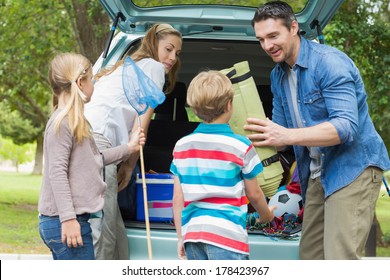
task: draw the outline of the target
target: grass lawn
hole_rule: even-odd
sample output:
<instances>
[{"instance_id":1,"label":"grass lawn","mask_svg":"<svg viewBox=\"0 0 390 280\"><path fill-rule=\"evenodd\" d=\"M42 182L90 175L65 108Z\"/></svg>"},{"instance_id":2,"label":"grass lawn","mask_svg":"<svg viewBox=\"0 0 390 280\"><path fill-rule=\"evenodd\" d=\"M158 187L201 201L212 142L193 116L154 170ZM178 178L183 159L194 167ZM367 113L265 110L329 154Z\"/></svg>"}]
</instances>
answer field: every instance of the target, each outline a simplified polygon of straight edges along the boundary
<instances>
[{"instance_id":1,"label":"grass lawn","mask_svg":"<svg viewBox=\"0 0 390 280\"><path fill-rule=\"evenodd\" d=\"M378 198L376 209L376 214L383 234L386 235L387 239L387 244L389 244L390 242L390 198L386 191L381 191L381 193L379 197ZM390 257L390 246L389 246L385 248L377 247L377 256L388 257Z\"/></svg>"},{"instance_id":2,"label":"grass lawn","mask_svg":"<svg viewBox=\"0 0 390 280\"><path fill-rule=\"evenodd\" d=\"M0 253L43 254L49 254L49 251L40 238L38 231L38 216L37 205L39 194L42 176L36 176L20 173L0 172Z\"/></svg>"},{"instance_id":3,"label":"grass lawn","mask_svg":"<svg viewBox=\"0 0 390 280\"><path fill-rule=\"evenodd\" d=\"M386 191L381 191L381 193L379 197L378 198L376 210L376 214L381 227L381 229L384 234L386 233L390 233L390 198Z\"/></svg>"},{"instance_id":4,"label":"grass lawn","mask_svg":"<svg viewBox=\"0 0 390 280\"><path fill-rule=\"evenodd\" d=\"M0 172L0 253L38 254L51 254L43 243L38 232L38 217L37 205L42 177L22 173L4 172ZM385 191L381 191L377 204L376 213L382 232L390 237L390 198ZM377 247L377 257L390 257L390 247L384 248Z\"/></svg>"}]
</instances>

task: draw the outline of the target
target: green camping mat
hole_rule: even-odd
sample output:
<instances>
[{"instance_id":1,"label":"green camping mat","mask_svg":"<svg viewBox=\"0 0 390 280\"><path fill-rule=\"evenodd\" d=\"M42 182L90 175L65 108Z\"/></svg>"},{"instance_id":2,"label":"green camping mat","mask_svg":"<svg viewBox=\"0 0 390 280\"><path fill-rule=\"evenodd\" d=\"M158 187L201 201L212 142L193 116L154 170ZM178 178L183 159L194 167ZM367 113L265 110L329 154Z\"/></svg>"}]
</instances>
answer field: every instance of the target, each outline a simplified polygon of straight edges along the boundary
<instances>
[{"instance_id":1,"label":"green camping mat","mask_svg":"<svg viewBox=\"0 0 390 280\"><path fill-rule=\"evenodd\" d=\"M249 134L250 132L244 130L243 127L248 117L252 117L260 119L264 119L266 118L261 100L258 93L255 82L250 72L248 61L244 61L233 65L231 68L220 70L220 71L229 77L232 82L234 91L233 108L233 113L229 124L233 131L238 134L245 135ZM266 197L272 197L277 191L283 177L283 168L275 147L256 147L256 150L264 166L264 171L257 176L258 182Z\"/></svg>"}]
</instances>

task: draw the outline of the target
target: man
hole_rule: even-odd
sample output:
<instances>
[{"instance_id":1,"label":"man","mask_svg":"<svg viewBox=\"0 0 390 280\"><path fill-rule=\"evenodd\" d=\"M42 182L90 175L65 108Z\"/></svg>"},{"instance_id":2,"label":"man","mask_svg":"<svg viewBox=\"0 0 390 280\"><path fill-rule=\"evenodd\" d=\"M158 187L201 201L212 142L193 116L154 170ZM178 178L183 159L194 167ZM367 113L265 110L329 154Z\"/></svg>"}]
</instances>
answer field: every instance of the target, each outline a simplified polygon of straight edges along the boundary
<instances>
[{"instance_id":1,"label":"man","mask_svg":"<svg viewBox=\"0 0 390 280\"><path fill-rule=\"evenodd\" d=\"M255 146L276 146L280 151L289 146L293 146L297 163L305 207L300 247L300 259L359 259L366 242L373 220L376 201L380 190L383 170L390 170L390 161L385 145L375 129L368 112L367 98L362 79L357 68L348 56L334 48L316 43L300 37L298 23L290 6L283 2L277 1L264 4L257 9L252 22L256 36L265 52L277 63L271 74L271 89L274 96L272 120L248 119L244 129L255 132L249 136Z\"/></svg>"}]
</instances>

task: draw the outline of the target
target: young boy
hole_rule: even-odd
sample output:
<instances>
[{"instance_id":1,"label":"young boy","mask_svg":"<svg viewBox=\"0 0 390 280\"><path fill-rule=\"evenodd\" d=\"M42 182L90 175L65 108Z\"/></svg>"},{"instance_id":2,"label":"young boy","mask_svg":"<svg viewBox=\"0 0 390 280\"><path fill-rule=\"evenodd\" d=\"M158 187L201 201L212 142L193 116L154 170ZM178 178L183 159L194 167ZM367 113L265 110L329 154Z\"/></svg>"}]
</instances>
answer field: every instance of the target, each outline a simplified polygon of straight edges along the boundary
<instances>
[{"instance_id":1,"label":"young boy","mask_svg":"<svg viewBox=\"0 0 390 280\"><path fill-rule=\"evenodd\" d=\"M232 114L232 102L234 94L231 82L226 76L217 71L205 71L197 75L188 86L187 102L197 116L203 121L192 134L182 138L177 142L173 152L173 161L171 165L171 171L175 176L173 202L174 220L178 238L178 255L180 259L216 260L239 259L245 260L249 259L248 235L246 229L247 197L260 216L260 222L267 222L273 219L274 206L269 209L263 193L257 182L256 176L264 169L260 160L250 141L245 137L233 133L228 124Z\"/></svg>"}]
</instances>

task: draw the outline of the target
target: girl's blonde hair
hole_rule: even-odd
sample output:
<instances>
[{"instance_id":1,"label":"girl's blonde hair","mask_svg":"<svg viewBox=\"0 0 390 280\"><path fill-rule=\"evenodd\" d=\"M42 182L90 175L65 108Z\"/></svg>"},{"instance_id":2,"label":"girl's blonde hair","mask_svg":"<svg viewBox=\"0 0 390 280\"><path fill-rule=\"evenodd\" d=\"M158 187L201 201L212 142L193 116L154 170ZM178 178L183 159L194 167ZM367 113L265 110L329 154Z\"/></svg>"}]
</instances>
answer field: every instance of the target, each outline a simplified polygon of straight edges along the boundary
<instances>
[{"instance_id":1,"label":"girl's blonde hair","mask_svg":"<svg viewBox=\"0 0 390 280\"><path fill-rule=\"evenodd\" d=\"M201 72L192 80L188 88L187 99L187 103L198 117L202 120L208 123L211 122L224 113L227 107L229 101L233 100L234 94L232 83L227 76L218 71L212 70Z\"/></svg>"},{"instance_id":2,"label":"girl's blonde hair","mask_svg":"<svg viewBox=\"0 0 390 280\"><path fill-rule=\"evenodd\" d=\"M142 40L139 48L133 53L129 56L135 61L138 61L144 58L151 58L159 62L158 51L158 45L160 40L164 38L168 35L174 35L178 37L182 40L182 36L180 32L168 24L163 23L161 24L154 24L147 32ZM173 89L175 85L177 74L180 68L181 64L179 57L178 57L176 62L168 74L168 82L165 91L166 93L170 93ZM121 59L114 66L109 69L104 69L95 76L95 79L98 79L103 76L111 73L120 66L123 65L125 58ZM132 49L129 50L132 51Z\"/></svg>"},{"instance_id":3,"label":"girl's blonde hair","mask_svg":"<svg viewBox=\"0 0 390 280\"><path fill-rule=\"evenodd\" d=\"M64 94L65 100L67 100L65 107L57 116L55 120L55 131L59 132L62 120L67 116L71 133L76 139L79 144L86 138L91 137L90 127L87 120L84 115L84 104L86 97L76 84L79 78L84 79L90 78L89 75L92 75L92 66L90 61L82 55L74 53L63 53L55 56L49 66L49 80L53 93L52 104L53 110L57 109L60 95Z\"/></svg>"}]
</instances>

